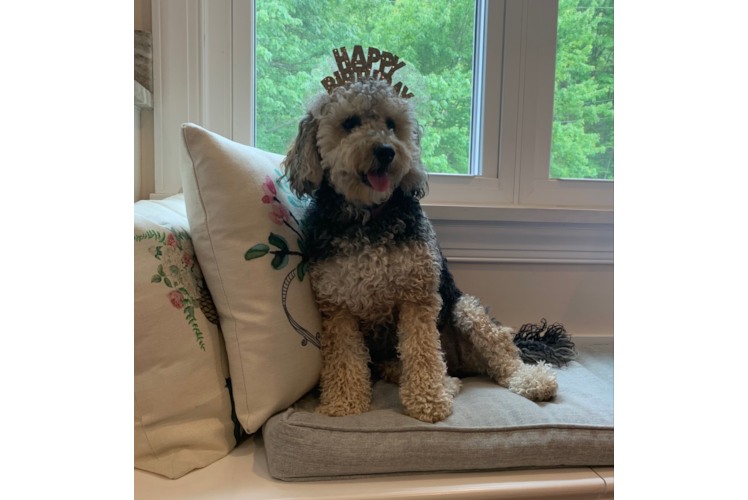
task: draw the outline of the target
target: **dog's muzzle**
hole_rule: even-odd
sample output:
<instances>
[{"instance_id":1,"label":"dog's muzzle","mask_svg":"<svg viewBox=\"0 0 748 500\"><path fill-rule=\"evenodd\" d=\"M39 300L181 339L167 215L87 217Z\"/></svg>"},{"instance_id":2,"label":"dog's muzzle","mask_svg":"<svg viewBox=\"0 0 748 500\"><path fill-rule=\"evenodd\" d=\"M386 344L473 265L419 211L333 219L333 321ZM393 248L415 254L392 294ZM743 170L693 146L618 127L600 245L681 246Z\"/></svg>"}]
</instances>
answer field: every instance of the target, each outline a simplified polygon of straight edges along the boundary
<instances>
[{"instance_id":1,"label":"dog's muzzle","mask_svg":"<svg viewBox=\"0 0 748 500\"><path fill-rule=\"evenodd\" d=\"M361 181L366 185L376 191L381 192L387 191L390 186L390 181L387 172L395 156L395 150L390 144L383 144L375 147L373 151L374 156L377 160L377 166L365 173L361 175Z\"/></svg>"}]
</instances>

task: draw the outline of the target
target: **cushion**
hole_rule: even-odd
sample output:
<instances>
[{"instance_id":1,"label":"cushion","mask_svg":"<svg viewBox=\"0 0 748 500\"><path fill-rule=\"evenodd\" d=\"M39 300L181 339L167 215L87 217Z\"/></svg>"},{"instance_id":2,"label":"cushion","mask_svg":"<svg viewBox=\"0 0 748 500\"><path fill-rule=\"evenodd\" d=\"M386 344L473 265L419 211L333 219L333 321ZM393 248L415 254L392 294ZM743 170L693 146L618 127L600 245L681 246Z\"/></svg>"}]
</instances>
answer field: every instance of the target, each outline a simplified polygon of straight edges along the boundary
<instances>
[{"instance_id":1,"label":"cushion","mask_svg":"<svg viewBox=\"0 0 748 500\"><path fill-rule=\"evenodd\" d=\"M182 194L160 201L141 201L134 205L134 217L134 295L135 323L134 327L135 467L172 478L177 478L196 468L203 467L227 455L236 444L228 379L228 368L224 346L217 324L217 317L193 250Z\"/></svg>"},{"instance_id":2,"label":"cushion","mask_svg":"<svg viewBox=\"0 0 748 500\"><path fill-rule=\"evenodd\" d=\"M193 164L183 166L182 174L184 194L195 249L219 314L227 350L237 417L247 432L253 433L272 415L294 403L317 383L321 366L319 347L320 317L306 273L306 259L301 227L305 210L302 202L291 194L279 171L281 156L236 143L191 124L183 125L184 142Z\"/></svg>"},{"instance_id":3,"label":"cushion","mask_svg":"<svg viewBox=\"0 0 748 500\"><path fill-rule=\"evenodd\" d=\"M596 369L611 374L609 379L597 375L578 362L571 362L568 367L556 369L560 390L551 402L534 403L482 377L464 378L462 392L455 398L454 413L442 422L430 424L405 416L396 385L379 381L373 387L371 411L360 415L341 417L329 417L313 412L319 400L317 394L310 393L288 410L273 417L264 425L263 434L270 472L273 477L289 481L316 480L378 474L398 474L422 472L469 471L494 469L593 466L613 465L613 411L612 346L596 358Z\"/></svg>"}]
</instances>

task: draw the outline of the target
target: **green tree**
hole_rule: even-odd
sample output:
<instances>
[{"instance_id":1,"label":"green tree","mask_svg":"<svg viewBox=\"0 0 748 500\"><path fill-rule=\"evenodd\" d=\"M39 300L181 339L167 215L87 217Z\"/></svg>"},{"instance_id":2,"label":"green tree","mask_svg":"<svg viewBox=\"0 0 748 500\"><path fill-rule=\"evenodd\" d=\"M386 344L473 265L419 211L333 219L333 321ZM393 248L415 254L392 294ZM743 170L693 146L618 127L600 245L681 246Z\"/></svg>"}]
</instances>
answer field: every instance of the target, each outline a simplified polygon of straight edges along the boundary
<instances>
[{"instance_id":1,"label":"green tree","mask_svg":"<svg viewBox=\"0 0 748 500\"><path fill-rule=\"evenodd\" d=\"M613 179L614 174L613 153L613 0L560 0L558 28L552 149L551 156L551 177Z\"/></svg>"},{"instance_id":2,"label":"green tree","mask_svg":"<svg viewBox=\"0 0 748 500\"><path fill-rule=\"evenodd\" d=\"M431 172L467 173L469 166L469 137L472 88L472 60L475 3L470 0L363 0L355 2L340 0L256 0L257 46L257 147L283 155L295 136L298 123L310 98L322 91L320 80L329 73L326 63L334 47L373 46L396 53L421 75L415 100L420 122L424 129L423 160ZM404 83L413 89L412 82L403 76Z\"/></svg>"}]
</instances>

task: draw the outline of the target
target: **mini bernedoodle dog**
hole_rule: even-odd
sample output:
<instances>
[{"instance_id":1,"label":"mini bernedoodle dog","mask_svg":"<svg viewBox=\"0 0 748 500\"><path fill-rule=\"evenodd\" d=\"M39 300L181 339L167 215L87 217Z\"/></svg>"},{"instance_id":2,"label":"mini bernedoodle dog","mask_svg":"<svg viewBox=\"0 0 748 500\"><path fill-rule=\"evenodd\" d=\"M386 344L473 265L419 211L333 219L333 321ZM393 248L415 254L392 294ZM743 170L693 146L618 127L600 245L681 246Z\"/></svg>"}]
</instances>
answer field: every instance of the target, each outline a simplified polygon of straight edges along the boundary
<instances>
[{"instance_id":1,"label":"mini bernedoodle dog","mask_svg":"<svg viewBox=\"0 0 748 500\"><path fill-rule=\"evenodd\" d=\"M542 355L534 357L538 364L524 364L513 331L494 322L477 299L461 293L448 270L431 225L418 203L427 191L427 174L421 162L420 132L411 102L398 96L386 81L368 79L340 87L318 96L300 123L298 135L283 163L291 187L299 196L312 195L306 223L307 245L310 258L309 274L322 317L321 348L323 363L320 380L321 394L318 412L334 417L367 412L371 397L371 372L400 386L400 398L408 415L426 422L439 422L450 415L461 384L458 376L487 373L497 384L533 401L546 401L556 394L558 381ZM566 336L557 348L572 354L573 346ZM561 363L571 358L561 352Z\"/></svg>"}]
</instances>

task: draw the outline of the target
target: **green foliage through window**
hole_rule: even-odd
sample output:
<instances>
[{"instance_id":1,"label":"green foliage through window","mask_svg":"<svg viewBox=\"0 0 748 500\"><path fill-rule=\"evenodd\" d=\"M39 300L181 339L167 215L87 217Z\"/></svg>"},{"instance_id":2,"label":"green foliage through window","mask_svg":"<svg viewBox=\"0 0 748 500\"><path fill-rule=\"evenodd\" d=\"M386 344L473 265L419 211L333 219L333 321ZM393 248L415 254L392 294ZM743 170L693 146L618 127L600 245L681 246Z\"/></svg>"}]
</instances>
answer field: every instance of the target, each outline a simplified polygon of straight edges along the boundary
<instances>
[{"instance_id":1,"label":"green foliage through window","mask_svg":"<svg viewBox=\"0 0 748 500\"><path fill-rule=\"evenodd\" d=\"M557 43L553 132L550 173L552 178L573 178L614 179L614 174L614 77L614 49L613 0L560 0Z\"/></svg>"},{"instance_id":2,"label":"green foliage through window","mask_svg":"<svg viewBox=\"0 0 748 500\"><path fill-rule=\"evenodd\" d=\"M320 81L335 70L331 64L333 48L346 46L350 55L353 45L373 46L396 54L408 65L397 73L395 81L402 81L414 93L419 122L423 128L422 153L424 163L430 172L457 173L467 174L469 169L469 141L472 87L472 75L475 2L471 0L256 0L257 47L256 51L257 91L257 148L284 155L296 135L298 123L309 101L317 94L324 91Z\"/></svg>"}]
</instances>

